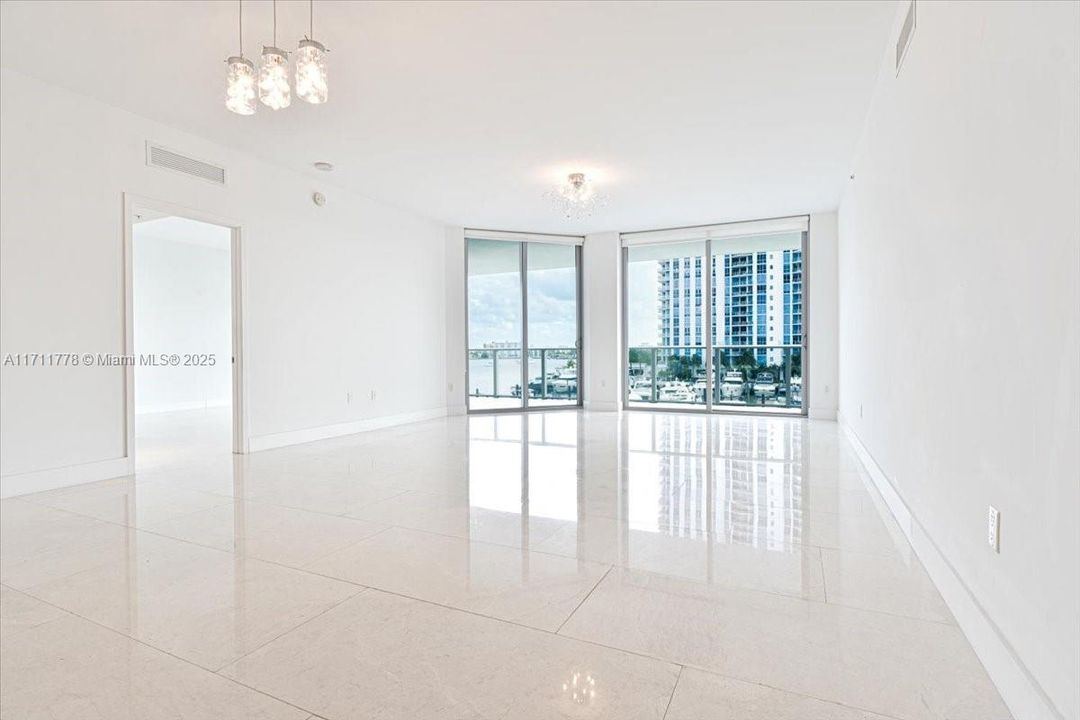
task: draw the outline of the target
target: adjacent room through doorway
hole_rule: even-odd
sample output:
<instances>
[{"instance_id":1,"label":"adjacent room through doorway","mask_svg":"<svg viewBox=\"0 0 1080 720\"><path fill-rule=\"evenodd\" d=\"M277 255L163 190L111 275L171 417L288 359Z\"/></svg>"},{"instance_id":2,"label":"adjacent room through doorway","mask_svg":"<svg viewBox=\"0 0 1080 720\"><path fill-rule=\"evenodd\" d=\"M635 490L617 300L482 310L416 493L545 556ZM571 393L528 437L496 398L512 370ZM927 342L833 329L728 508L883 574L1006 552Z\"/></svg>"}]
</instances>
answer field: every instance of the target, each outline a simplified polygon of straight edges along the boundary
<instances>
[{"instance_id":1,"label":"adjacent room through doorway","mask_svg":"<svg viewBox=\"0 0 1080 720\"><path fill-rule=\"evenodd\" d=\"M231 228L176 216L167 216L141 211L134 216L132 263L135 367L134 390L136 465L140 472L190 456L232 452L232 327Z\"/></svg>"}]
</instances>

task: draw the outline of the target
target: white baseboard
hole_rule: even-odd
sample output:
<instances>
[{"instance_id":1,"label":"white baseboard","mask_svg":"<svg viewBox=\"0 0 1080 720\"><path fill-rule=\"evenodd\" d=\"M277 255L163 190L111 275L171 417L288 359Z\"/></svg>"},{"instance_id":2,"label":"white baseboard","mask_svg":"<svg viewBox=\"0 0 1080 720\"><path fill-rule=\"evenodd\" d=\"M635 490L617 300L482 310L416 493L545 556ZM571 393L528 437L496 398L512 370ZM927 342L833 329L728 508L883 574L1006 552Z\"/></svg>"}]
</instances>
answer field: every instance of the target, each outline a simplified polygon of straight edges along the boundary
<instances>
[{"instance_id":1,"label":"white baseboard","mask_svg":"<svg viewBox=\"0 0 1080 720\"><path fill-rule=\"evenodd\" d=\"M124 457L113 459L23 473L0 476L0 497L5 498L11 497L114 478L132 474L134 470L131 458Z\"/></svg>"},{"instance_id":2,"label":"white baseboard","mask_svg":"<svg viewBox=\"0 0 1080 720\"><path fill-rule=\"evenodd\" d=\"M837 420L837 408L833 406L810 406L808 409L808 418L813 419L828 420L833 421Z\"/></svg>"},{"instance_id":3,"label":"white baseboard","mask_svg":"<svg viewBox=\"0 0 1080 720\"><path fill-rule=\"evenodd\" d=\"M617 412L619 409L619 403L615 401L590 401L586 400L583 404L583 409L588 411L597 412Z\"/></svg>"},{"instance_id":4,"label":"white baseboard","mask_svg":"<svg viewBox=\"0 0 1080 720\"><path fill-rule=\"evenodd\" d=\"M1021 660L1010 643L913 513L843 415L839 412L838 421L876 487L939 591L1013 715L1018 720L1064 720L1064 715L1055 708L1054 704Z\"/></svg>"},{"instance_id":5,"label":"white baseboard","mask_svg":"<svg viewBox=\"0 0 1080 720\"><path fill-rule=\"evenodd\" d=\"M432 409L384 416L300 430L249 437L247 446L250 453L257 451L305 443L364 432L377 429L447 416L447 408Z\"/></svg>"}]
</instances>

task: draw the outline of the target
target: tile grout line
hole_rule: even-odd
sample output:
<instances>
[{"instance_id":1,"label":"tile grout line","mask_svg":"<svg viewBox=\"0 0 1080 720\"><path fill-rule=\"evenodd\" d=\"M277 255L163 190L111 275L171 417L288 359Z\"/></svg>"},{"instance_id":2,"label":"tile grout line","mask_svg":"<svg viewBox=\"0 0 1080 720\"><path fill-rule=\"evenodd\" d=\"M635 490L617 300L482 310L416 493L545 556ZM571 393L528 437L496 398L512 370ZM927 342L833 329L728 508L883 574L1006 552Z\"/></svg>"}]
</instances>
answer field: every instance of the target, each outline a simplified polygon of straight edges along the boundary
<instances>
[{"instance_id":1,"label":"tile grout line","mask_svg":"<svg viewBox=\"0 0 1080 720\"><path fill-rule=\"evenodd\" d=\"M312 711L259 689L241 682L237 679L222 675L206 667L171 652L155 646L144 640L129 635L97 621L79 614L25 591L5 585L9 589L30 597L39 602L54 608L69 616L83 621L156 652L161 653L176 660L220 679L234 684L310 715L314 715ZM352 598L362 594L357 593Z\"/></svg>"},{"instance_id":2,"label":"tile grout line","mask_svg":"<svg viewBox=\"0 0 1080 720\"><path fill-rule=\"evenodd\" d=\"M36 503L30 503L40 507L45 507L62 513L90 519L131 531L144 533L158 537L189 545L255 561L274 565L278 567L350 584L360 587L377 589L392 592L373 585L367 585L342 578L312 571L306 567L298 567L277 561L260 558L249 555L241 555L232 550L227 550L168 535L155 531L102 519L72 511L54 508ZM315 513L321 515L377 524L386 525L381 529L373 534L347 546L338 549L322 557L312 561L313 563L341 550L354 546L386 531L392 529L400 529L447 538L485 545L542 554L548 556L593 563L599 565L608 564L610 569L615 568L615 564L577 558L548 551L538 550L480 540L474 540L458 536L404 526L383 523L340 515L330 515L326 513ZM794 599L812 603L827 604L852 610L921 622L932 623L949 627L956 627L955 622L946 621L895 613L883 610L834 602L829 604L827 600L817 600L779 591L729 585L718 585L704 584L705 587L714 587L724 590L742 592L760 593L774 596ZM655 576L681 578L649 570L644 570L620 566L621 569ZM807 545L801 547L817 549L820 556L825 548L837 552L845 552L844 550ZM296 508L276 505L274 506L305 512L314 512ZM428 602L433 602L403 594L401 596ZM444 607L471 612L454 606L444 605ZM822 563L823 591L824 589L824 572ZM475 613L485 617L491 617L479 613ZM522 627L532 627L523 624Z\"/></svg>"},{"instance_id":3,"label":"tile grout line","mask_svg":"<svg viewBox=\"0 0 1080 720\"><path fill-rule=\"evenodd\" d=\"M682 664L683 668L742 683L754 685L771 690L793 695L823 703L871 714L889 720L906 720L897 716L887 715L879 711L872 710L859 706L852 705L842 702L809 694L805 692L772 685L762 682L725 674L716 670L692 664Z\"/></svg>"},{"instance_id":4,"label":"tile grout line","mask_svg":"<svg viewBox=\"0 0 1080 720\"><path fill-rule=\"evenodd\" d=\"M311 622L343 604L368 592L370 588L362 587L360 589L328 607L322 611L303 621L294 627L285 630L240 656L228 661L221 666L210 671L223 677L229 677L220 674L222 670L240 661L287 634Z\"/></svg>"},{"instance_id":5,"label":"tile grout line","mask_svg":"<svg viewBox=\"0 0 1080 720\"><path fill-rule=\"evenodd\" d=\"M683 673L685 669L685 665L679 664L679 670L665 709L663 714L661 720L666 720L667 717L676 692Z\"/></svg>"},{"instance_id":6,"label":"tile grout line","mask_svg":"<svg viewBox=\"0 0 1080 720\"><path fill-rule=\"evenodd\" d=\"M706 673L742 682L752 683L783 692L794 694L820 701L854 709L865 712L875 712L860 707L852 706L832 700L758 682L722 673L707 667L684 663L679 663L671 659L639 651L606 644L597 641L571 635L560 635L562 628L592 594L604 579L605 579L616 566L611 564L605 572L566 620L554 631L521 623L516 621L484 614L476 611L454 606L372 585L366 585L323 574L270 561L251 558L250 559L326 579L334 580L360 588L360 590L313 617L284 632L238 659L227 663L222 669L253 653L272 642L289 634L303 625L351 600L359 597L370 590L442 608L452 612L459 612L488 620L507 624L528 631L538 632L560 638L582 643L607 650L636 656L671 665L678 665L684 669L688 667ZM7 586L11 589L53 606L65 612L105 628L115 633L153 649L164 653L219 676L236 682L241 685L283 702L287 702L275 696L247 685L227 676L222 675L216 670L211 670L153 645L148 642L133 637L48 601L42 599L23 589ZM898 616L894 614L834 604L836 606L922 622L950 625L945 623L904 616ZM736 588L726 588L734 591L757 592L784 597L788 597L805 602L819 602L801 598L796 598L778 593ZM233 553L165 536L159 536L228 554ZM119 525L130 530L144 531L129 526ZM397 526L389 526L378 532L383 532ZM657 574L647 571L634 571L652 575ZM366 538L357 542L363 542Z\"/></svg>"},{"instance_id":7,"label":"tile grout line","mask_svg":"<svg viewBox=\"0 0 1080 720\"><path fill-rule=\"evenodd\" d=\"M368 590L399 597L409 600L506 624L528 631L538 632L555 637L641 658L679 667L679 678L685 669L690 669L710 675L753 685L863 712L874 713L890 720L903 720L882 713L797 691L725 674L703 666L679 662L638 651L625 649L570 635L558 635L551 631L481 614L394 592L372 587L361 586L363 590L336 604L332 609L361 596ZM311 711L232 677L220 674L183 657L157 647L144 640L130 636L120 631L74 612L20 589L5 585L9 590L23 594L73 617L80 619L153 650L162 653L191 666L305 712ZM289 630L274 639L279 639L293 631ZM317 718L324 717L317 714L312 714Z\"/></svg>"},{"instance_id":8,"label":"tile grout line","mask_svg":"<svg viewBox=\"0 0 1080 720\"><path fill-rule=\"evenodd\" d=\"M571 612L562 622L554 632L557 635L566 624L588 599L599 585L603 582L614 567L614 565L609 565L607 569Z\"/></svg>"}]
</instances>

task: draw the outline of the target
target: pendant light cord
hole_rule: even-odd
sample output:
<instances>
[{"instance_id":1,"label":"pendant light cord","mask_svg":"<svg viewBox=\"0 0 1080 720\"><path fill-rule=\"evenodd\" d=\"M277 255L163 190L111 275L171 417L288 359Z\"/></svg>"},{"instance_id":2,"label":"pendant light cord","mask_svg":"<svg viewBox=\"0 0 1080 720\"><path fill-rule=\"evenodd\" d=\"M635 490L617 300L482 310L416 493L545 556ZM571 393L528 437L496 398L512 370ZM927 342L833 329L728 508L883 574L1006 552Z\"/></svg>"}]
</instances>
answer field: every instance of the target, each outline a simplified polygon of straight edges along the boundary
<instances>
[{"instance_id":1,"label":"pendant light cord","mask_svg":"<svg viewBox=\"0 0 1080 720\"><path fill-rule=\"evenodd\" d=\"M243 58L243 28L242 24L243 16L243 6L242 4L243 0L238 0L239 12L239 21L238 25L239 35L239 39L240 57Z\"/></svg>"},{"instance_id":2,"label":"pendant light cord","mask_svg":"<svg viewBox=\"0 0 1080 720\"><path fill-rule=\"evenodd\" d=\"M275 47L277 47L276 36L276 4L277 0L273 0L273 42Z\"/></svg>"},{"instance_id":3,"label":"pendant light cord","mask_svg":"<svg viewBox=\"0 0 1080 720\"><path fill-rule=\"evenodd\" d=\"M314 39L313 26L313 0L309 0L309 27L310 39Z\"/></svg>"}]
</instances>

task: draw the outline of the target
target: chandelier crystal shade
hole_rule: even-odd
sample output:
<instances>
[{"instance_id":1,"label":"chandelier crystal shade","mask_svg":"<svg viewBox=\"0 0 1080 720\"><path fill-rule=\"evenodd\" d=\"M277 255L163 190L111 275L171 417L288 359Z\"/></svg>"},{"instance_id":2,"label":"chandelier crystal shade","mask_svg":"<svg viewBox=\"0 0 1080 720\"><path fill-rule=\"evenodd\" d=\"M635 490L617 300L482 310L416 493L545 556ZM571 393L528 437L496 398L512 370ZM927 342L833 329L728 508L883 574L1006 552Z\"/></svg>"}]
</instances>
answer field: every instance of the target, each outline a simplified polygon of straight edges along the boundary
<instances>
[{"instance_id":1,"label":"chandelier crystal shade","mask_svg":"<svg viewBox=\"0 0 1080 720\"><path fill-rule=\"evenodd\" d=\"M264 45L258 83L259 98L262 103L275 110L282 109L289 106L291 102L287 54L282 49Z\"/></svg>"},{"instance_id":2,"label":"chandelier crystal shade","mask_svg":"<svg viewBox=\"0 0 1080 720\"><path fill-rule=\"evenodd\" d=\"M326 59L326 48L320 43L314 40L306 38L300 41L298 50L296 54L296 95L310 104L321 104L327 102L328 90L328 83Z\"/></svg>"},{"instance_id":3,"label":"chandelier crystal shade","mask_svg":"<svg viewBox=\"0 0 1080 720\"><path fill-rule=\"evenodd\" d=\"M568 219L580 219L589 217L597 209L606 204L606 197L596 191L592 182L582 173L571 173L567 178L566 182L552 189L546 195L560 213Z\"/></svg>"},{"instance_id":4,"label":"chandelier crystal shade","mask_svg":"<svg viewBox=\"0 0 1080 720\"><path fill-rule=\"evenodd\" d=\"M256 76L254 64L243 57L243 5L241 0L238 3L238 18L239 54L227 58L226 108L232 112L242 115L253 115L256 110Z\"/></svg>"},{"instance_id":5,"label":"chandelier crystal shade","mask_svg":"<svg viewBox=\"0 0 1080 720\"><path fill-rule=\"evenodd\" d=\"M253 115L256 111L256 76L254 64L241 56L228 57L227 89L226 106L230 111L242 115Z\"/></svg>"}]
</instances>

